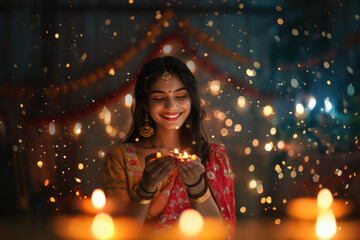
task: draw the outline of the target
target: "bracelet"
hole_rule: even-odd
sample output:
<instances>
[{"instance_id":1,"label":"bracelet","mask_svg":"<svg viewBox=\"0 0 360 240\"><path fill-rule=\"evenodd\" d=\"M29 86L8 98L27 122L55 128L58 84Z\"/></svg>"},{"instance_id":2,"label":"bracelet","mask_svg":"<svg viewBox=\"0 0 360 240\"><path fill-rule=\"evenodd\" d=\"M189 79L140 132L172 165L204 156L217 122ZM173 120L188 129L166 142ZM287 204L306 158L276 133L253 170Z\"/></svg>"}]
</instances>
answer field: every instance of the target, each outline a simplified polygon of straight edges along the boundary
<instances>
[{"instance_id":1,"label":"bracelet","mask_svg":"<svg viewBox=\"0 0 360 240\"><path fill-rule=\"evenodd\" d=\"M200 184L203 178L203 174L201 174L199 180L193 184L187 185L189 184L184 183L186 187L194 187Z\"/></svg>"},{"instance_id":2,"label":"bracelet","mask_svg":"<svg viewBox=\"0 0 360 240\"><path fill-rule=\"evenodd\" d=\"M151 192L147 191L142 185L140 180L138 184L141 190L146 193L149 194L153 195L157 193L158 189L157 185L156 188L157 189L153 192Z\"/></svg>"},{"instance_id":3,"label":"bracelet","mask_svg":"<svg viewBox=\"0 0 360 240\"><path fill-rule=\"evenodd\" d=\"M133 187L131 194L133 199L134 200L136 201L142 205L148 204L153 200L154 196L151 197L153 198L147 199L141 198L136 192L137 188L139 187L139 183L137 184Z\"/></svg>"},{"instance_id":4,"label":"bracelet","mask_svg":"<svg viewBox=\"0 0 360 240\"><path fill-rule=\"evenodd\" d=\"M203 194L199 197L196 197L192 195L191 196L188 192L188 197L189 201L193 204L200 204L206 201L211 195L211 193L209 188L206 184L205 193L204 191L200 194Z\"/></svg>"}]
</instances>

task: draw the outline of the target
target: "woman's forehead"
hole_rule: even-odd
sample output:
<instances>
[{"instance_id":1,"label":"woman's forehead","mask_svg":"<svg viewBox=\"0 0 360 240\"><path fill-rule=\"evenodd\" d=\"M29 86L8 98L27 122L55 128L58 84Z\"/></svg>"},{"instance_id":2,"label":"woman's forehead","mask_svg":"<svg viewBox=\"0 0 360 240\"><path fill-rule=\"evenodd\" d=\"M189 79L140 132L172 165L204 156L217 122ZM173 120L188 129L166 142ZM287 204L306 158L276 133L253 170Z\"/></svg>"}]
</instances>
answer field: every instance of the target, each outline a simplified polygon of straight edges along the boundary
<instances>
[{"instance_id":1,"label":"woman's forehead","mask_svg":"<svg viewBox=\"0 0 360 240\"><path fill-rule=\"evenodd\" d=\"M183 83L178 76L174 75L173 75L166 81L162 76L158 76L151 85L149 89L150 91L150 92L155 90L164 91L162 92L174 91L185 87Z\"/></svg>"}]
</instances>

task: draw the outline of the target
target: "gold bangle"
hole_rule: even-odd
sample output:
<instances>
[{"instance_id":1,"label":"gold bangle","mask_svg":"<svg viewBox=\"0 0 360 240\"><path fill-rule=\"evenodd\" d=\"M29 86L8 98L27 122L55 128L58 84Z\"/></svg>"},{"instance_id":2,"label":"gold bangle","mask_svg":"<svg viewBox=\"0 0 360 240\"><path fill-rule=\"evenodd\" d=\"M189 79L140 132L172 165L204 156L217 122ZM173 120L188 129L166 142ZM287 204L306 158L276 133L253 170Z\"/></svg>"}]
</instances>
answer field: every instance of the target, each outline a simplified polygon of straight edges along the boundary
<instances>
[{"instance_id":1,"label":"gold bangle","mask_svg":"<svg viewBox=\"0 0 360 240\"><path fill-rule=\"evenodd\" d=\"M137 189L139 185L139 183L138 183L133 187L132 192L132 196L133 200L134 200L141 204L141 205L145 205L151 203L151 200L152 202L154 195L152 198L148 199L141 198L136 192Z\"/></svg>"},{"instance_id":2,"label":"gold bangle","mask_svg":"<svg viewBox=\"0 0 360 240\"><path fill-rule=\"evenodd\" d=\"M201 196L197 198L194 198L190 196L189 195L188 193L188 198L191 203L193 203L200 204L206 201L211 195L211 193L209 188L206 184L207 189L205 193Z\"/></svg>"}]
</instances>

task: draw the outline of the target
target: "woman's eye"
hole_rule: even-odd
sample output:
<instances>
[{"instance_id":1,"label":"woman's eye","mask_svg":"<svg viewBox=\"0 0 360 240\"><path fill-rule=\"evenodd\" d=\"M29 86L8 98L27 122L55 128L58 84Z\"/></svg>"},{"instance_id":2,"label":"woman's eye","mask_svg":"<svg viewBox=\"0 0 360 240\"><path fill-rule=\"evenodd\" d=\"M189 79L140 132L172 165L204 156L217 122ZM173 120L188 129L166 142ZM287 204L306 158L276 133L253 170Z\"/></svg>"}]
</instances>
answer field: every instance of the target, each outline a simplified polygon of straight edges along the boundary
<instances>
[{"instance_id":1,"label":"woman's eye","mask_svg":"<svg viewBox=\"0 0 360 240\"><path fill-rule=\"evenodd\" d=\"M175 98L182 99L187 97L187 95L180 95L182 96L178 96Z\"/></svg>"},{"instance_id":2,"label":"woman's eye","mask_svg":"<svg viewBox=\"0 0 360 240\"><path fill-rule=\"evenodd\" d=\"M153 98L154 101L161 101L165 98Z\"/></svg>"}]
</instances>

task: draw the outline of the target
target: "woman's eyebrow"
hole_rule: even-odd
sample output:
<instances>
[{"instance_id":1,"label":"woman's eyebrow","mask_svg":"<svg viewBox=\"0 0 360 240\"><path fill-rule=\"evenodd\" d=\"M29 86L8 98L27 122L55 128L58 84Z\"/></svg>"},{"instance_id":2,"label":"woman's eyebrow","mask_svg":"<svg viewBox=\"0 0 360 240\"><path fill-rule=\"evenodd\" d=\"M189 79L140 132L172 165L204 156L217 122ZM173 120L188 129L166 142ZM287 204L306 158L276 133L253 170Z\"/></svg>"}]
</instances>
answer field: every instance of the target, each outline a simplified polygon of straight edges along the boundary
<instances>
[{"instance_id":1,"label":"woman's eyebrow","mask_svg":"<svg viewBox=\"0 0 360 240\"><path fill-rule=\"evenodd\" d=\"M165 93L165 92L159 90L155 90L151 92L150 91L150 95L156 93L166 94ZM180 88L174 91L177 92L184 90L187 90L185 89L187 88L184 87Z\"/></svg>"}]
</instances>

